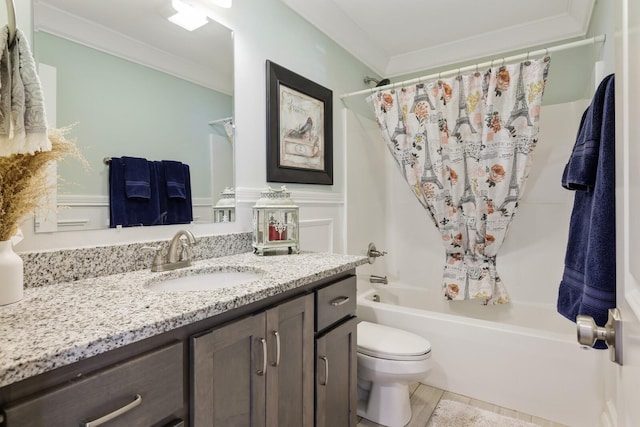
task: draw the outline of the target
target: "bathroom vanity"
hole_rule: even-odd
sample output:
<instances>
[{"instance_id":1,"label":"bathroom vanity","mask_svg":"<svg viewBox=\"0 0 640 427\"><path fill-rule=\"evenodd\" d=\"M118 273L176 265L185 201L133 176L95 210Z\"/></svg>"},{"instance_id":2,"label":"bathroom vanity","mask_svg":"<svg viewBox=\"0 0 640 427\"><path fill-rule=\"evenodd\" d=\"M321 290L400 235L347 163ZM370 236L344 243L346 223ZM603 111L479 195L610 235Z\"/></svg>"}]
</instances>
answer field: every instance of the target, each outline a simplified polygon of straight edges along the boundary
<instances>
[{"instance_id":1,"label":"bathroom vanity","mask_svg":"<svg viewBox=\"0 0 640 427\"><path fill-rule=\"evenodd\" d=\"M168 274L140 271L27 289L23 302L0 308L0 334L3 338L0 353L0 407L4 426L171 426L327 426L356 424L356 290L355 267L366 262L365 257L305 253L299 255L260 257L248 253L196 262L195 266ZM261 279L229 288L206 291L180 292L153 291L150 286L159 279L215 269L261 272Z\"/></svg>"}]
</instances>

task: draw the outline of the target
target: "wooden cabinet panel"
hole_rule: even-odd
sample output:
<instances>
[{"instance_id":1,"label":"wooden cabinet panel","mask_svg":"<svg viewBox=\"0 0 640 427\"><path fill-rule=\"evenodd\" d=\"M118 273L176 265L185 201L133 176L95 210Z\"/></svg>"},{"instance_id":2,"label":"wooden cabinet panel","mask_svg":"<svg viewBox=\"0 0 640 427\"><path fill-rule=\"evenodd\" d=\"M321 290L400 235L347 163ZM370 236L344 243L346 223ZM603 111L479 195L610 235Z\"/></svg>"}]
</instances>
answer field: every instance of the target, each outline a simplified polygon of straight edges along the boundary
<instances>
[{"instance_id":1,"label":"wooden cabinet panel","mask_svg":"<svg viewBox=\"0 0 640 427\"><path fill-rule=\"evenodd\" d=\"M131 408L108 423L109 427L142 425L149 426L164 423L174 414L179 414L183 404L183 344L178 342L100 371L71 383L10 404L4 408L6 427L79 426L86 422L98 419L123 407Z\"/></svg>"},{"instance_id":2,"label":"wooden cabinet panel","mask_svg":"<svg viewBox=\"0 0 640 427\"><path fill-rule=\"evenodd\" d=\"M314 299L313 295L307 295L282 304L267 311L267 334L270 352L267 380L267 426L288 427L313 426L313 410L314 392L313 371L314 333L313 326L314 318L313 309Z\"/></svg>"},{"instance_id":3,"label":"wooden cabinet panel","mask_svg":"<svg viewBox=\"0 0 640 427\"><path fill-rule=\"evenodd\" d=\"M353 317L316 338L316 427L332 427L336 426L349 427L355 427L357 422L357 344L356 340L357 326L357 319Z\"/></svg>"},{"instance_id":4,"label":"wooden cabinet panel","mask_svg":"<svg viewBox=\"0 0 640 427\"><path fill-rule=\"evenodd\" d=\"M192 338L192 353L193 365L191 373L192 389L192 426L197 427L206 427L217 426L232 427L265 426L265 371L266 367L265 314L261 314L239 320Z\"/></svg>"},{"instance_id":5,"label":"wooden cabinet panel","mask_svg":"<svg viewBox=\"0 0 640 427\"><path fill-rule=\"evenodd\" d=\"M313 295L306 295L281 304L257 315L227 324L192 339L193 426L198 427L250 427L297 427L313 425L314 395L313 372L314 332Z\"/></svg>"},{"instance_id":6,"label":"wooden cabinet panel","mask_svg":"<svg viewBox=\"0 0 640 427\"><path fill-rule=\"evenodd\" d=\"M354 315L356 310L356 276L352 276L316 291L316 312L317 318L316 331L319 332L332 325L344 318Z\"/></svg>"}]
</instances>

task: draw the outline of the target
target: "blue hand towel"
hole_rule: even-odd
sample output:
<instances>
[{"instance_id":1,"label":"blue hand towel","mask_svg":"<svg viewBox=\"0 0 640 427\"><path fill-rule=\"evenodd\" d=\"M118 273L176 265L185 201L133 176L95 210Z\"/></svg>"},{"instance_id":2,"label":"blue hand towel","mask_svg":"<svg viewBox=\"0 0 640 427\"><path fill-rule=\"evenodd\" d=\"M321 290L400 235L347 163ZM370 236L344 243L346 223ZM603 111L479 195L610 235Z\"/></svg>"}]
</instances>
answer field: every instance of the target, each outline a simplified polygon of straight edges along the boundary
<instances>
[{"instance_id":1,"label":"blue hand towel","mask_svg":"<svg viewBox=\"0 0 640 427\"><path fill-rule=\"evenodd\" d=\"M176 161L163 160L162 162L164 169L167 193L168 198L173 198L186 199L187 195L185 184L185 180L184 167L183 163Z\"/></svg>"},{"instance_id":2,"label":"blue hand towel","mask_svg":"<svg viewBox=\"0 0 640 427\"><path fill-rule=\"evenodd\" d=\"M187 224L193 221L192 200L190 181L190 170L188 165L177 162L171 162L171 166L178 163L182 172L184 187L184 197L169 197L169 186L165 185L158 185L159 201L163 224ZM155 161L154 165L157 171L158 179L160 183L167 183L166 171L166 167L169 161Z\"/></svg>"},{"instance_id":3,"label":"blue hand towel","mask_svg":"<svg viewBox=\"0 0 640 427\"><path fill-rule=\"evenodd\" d=\"M559 290L557 306L558 312L572 321L576 320L577 315L591 315L597 324L602 326L607 322L608 309L616 306L615 200L615 116L614 75L609 75L601 82L588 109L584 112L574 148L563 174L562 181L563 187L575 191L574 204L571 216L564 271ZM594 348L606 348L605 344L599 341Z\"/></svg>"},{"instance_id":4,"label":"blue hand towel","mask_svg":"<svg viewBox=\"0 0 640 427\"><path fill-rule=\"evenodd\" d=\"M124 166L124 170L125 190L127 197L132 198L150 199L151 197L149 163L145 158L129 157L123 156L121 160Z\"/></svg>"},{"instance_id":5,"label":"blue hand towel","mask_svg":"<svg viewBox=\"0 0 640 427\"><path fill-rule=\"evenodd\" d=\"M125 163L123 159L114 157L111 161L109 168L109 196L110 218L110 227L114 228L118 226L128 227L132 226L155 225L160 223L161 216L158 193L158 181L152 162L148 162L150 198L127 197L125 182Z\"/></svg>"}]
</instances>

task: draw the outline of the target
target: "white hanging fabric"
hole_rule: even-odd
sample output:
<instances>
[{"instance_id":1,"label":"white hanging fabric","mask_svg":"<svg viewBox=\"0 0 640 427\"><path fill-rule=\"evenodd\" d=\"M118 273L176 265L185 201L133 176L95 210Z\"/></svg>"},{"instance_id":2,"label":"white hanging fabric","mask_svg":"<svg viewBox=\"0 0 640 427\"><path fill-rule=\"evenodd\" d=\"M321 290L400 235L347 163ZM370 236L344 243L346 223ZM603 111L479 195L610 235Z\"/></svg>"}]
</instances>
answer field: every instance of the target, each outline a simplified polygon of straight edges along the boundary
<instances>
[{"instance_id":1,"label":"white hanging fabric","mask_svg":"<svg viewBox=\"0 0 640 427\"><path fill-rule=\"evenodd\" d=\"M510 300L496 269L496 256L518 205L532 161L531 155L538 141L539 115L550 59L546 57L539 60L527 60L521 63L492 67L484 73L480 72L378 92L370 97L383 138L415 196L429 213L440 233L446 252L442 286L444 297L451 300L478 299L485 303L505 303Z\"/></svg>"},{"instance_id":2,"label":"white hanging fabric","mask_svg":"<svg viewBox=\"0 0 640 427\"><path fill-rule=\"evenodd\" d=\"M14 43L10 44L8 27L4 26L0 31L0 156L6 157L15 154L32 154L38 151L51 151L51 144L48 138L43 93L32 54L26 38L20 30L16 30Z\"/></svg>"}]
</instances>

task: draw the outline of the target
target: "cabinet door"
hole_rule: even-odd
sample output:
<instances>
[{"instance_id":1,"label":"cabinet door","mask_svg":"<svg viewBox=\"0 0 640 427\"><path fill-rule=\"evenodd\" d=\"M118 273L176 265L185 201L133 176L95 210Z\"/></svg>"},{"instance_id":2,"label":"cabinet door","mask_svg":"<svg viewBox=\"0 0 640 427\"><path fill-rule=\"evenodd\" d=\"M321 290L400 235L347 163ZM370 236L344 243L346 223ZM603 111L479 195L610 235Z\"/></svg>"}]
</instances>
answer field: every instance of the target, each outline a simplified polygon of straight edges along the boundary
<instances>
[{"instance_id":1,"label":"cabinet door","mask_svg":"<svg viewBox=\"0 0 640 427\"><path fill-rule=\"evenodd\" d=\"M97 420L111 419L108 424L111 427L145 426L165 424L166 420L181 415L184 401L183 384L183 344L179 342L135 357L67 383L61 386L9 404L4 409L4 425L9 427L78 426L87 424L96 425Z\"/></svg>"},{"instance_id":2,"label":"cabinet door","mask_svg":"<svg viewBox=\"0 0 640 427\"><path fill-rule=\"evenodd\" d=\"M191 372L192 378L192 418L194 427L260 427L265 425L265 387L266 353L267 347L264 335L265 327L265 314L260 314L239 320L192 338L192 352L193 364Z\"/></svg>"},{"instance_id":3,"label":"cabinet door","mask_svg":"<svg viewBox=\"0 0 640 427\"><path fill-rule=\"evenodd\" d=\"M314 295L307 295L279 305L267 311L267 336L269 351L267 374L267 425L277 427L300 427L313 426L314 394L313 371L314 333L313 329L314 317Z\"/></svg>"},{"instance_id":4,"label":"cabinet door","mask_svg":"<svg viewBox=\"0 0 640 427\"><path fill-rule=\"evenodd\" d=\"M330 330L316 340L316 427L348 426L355 427L357 420L357 342L356 338L357 326L357 319L354 317Z\"/></svg>"}]
</instances>

